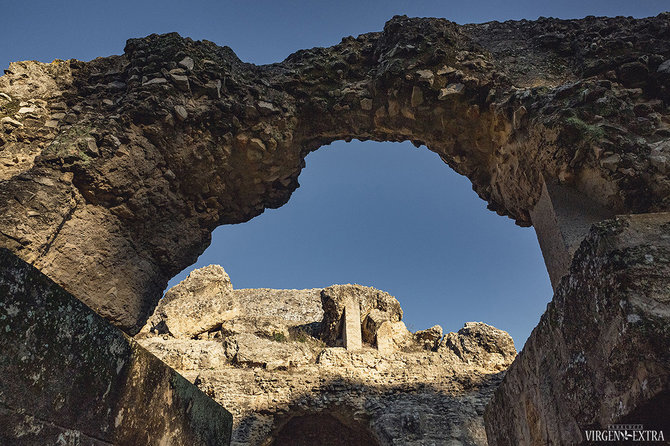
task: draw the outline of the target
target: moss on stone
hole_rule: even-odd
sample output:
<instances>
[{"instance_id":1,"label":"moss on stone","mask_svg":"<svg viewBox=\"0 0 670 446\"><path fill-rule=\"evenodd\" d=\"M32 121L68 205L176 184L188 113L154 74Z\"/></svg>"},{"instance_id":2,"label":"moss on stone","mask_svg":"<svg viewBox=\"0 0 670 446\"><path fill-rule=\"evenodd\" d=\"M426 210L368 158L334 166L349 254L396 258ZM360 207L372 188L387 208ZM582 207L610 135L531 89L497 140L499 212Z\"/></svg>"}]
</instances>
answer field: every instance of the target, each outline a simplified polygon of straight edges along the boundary
<instances>
[{"instance_id":1,"label":"moss on stone","mask_svg":"<svg viewBox=\"0 0 670 446\"><path fill-rule=\"evenodd\" d=\"M588 124L582 120L575 116L573 116L566 119L565 123L579 132L580 136L586 141L591 142L595 142L600 140L604 138L605 134L604 130L600 127L596 125L592 125Z\"/></svg>"},{"instance_id":2,"label":"moss on stone","mask_svg":"<svg viewBox=\"0 0 670 446\"><path fill-rule=\"evenodd\" d=\"M12 100L0 105L0 117L4 117L6 116L13 117L17 113L20 108L20 101L16 100Z\"/></svg>"}]
</instances>

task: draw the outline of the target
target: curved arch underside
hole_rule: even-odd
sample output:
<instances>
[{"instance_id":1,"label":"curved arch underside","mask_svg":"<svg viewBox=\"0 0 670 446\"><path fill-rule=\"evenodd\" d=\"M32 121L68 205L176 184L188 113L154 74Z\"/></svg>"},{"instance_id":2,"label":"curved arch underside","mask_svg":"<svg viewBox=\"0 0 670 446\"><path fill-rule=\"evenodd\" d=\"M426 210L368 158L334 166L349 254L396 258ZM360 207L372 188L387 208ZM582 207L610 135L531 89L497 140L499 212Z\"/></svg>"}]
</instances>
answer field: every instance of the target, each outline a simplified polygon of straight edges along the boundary
<instances>
[{"instance_id":1,"label":"curved arch underside","mask_svg":"<svg viewBox=\"0 0 670 446\"><path fill-rule=\"evenodd\" d=\"M347 38L333 47L299 51L280 63L260 66L242 63L230 49L170 34L129 40L123 55L87 61L14 62L0 80L0 246L12 249L118 326L131 333L139 329L157 301L169 278L194 261L209 243L211 231L218 225L242 222L285 203L296 188L306 154L337 139L410 140L433 151L458 172L467 176L491 209L528 227L546 184L577 193L610 212L632 213L668 210L670 203L670 150L667 106L670 69L670 29L667 13L651 19L595 18L458 25L443 19L392 18L381 31Z\"/></svg>"}]
</instances>

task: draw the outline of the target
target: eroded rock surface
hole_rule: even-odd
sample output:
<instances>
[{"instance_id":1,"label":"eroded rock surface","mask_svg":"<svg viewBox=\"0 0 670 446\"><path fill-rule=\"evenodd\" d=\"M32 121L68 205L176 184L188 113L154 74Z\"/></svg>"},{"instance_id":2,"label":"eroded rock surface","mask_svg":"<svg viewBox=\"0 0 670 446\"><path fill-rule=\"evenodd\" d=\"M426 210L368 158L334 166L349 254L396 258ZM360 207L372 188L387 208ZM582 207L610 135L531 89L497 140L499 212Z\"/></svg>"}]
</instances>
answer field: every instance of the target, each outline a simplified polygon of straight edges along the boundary
<instances>
[{"instance_id":1,"label":"eroded rock surface","mask_svg":"<svg viewBox=\"0 0 670 446\"><path fill-rule=\"evenodd\" d=\"M473 322L467 322L463 328L456 333L447 333L439 343L438 351L452 351L462 360L468 363L475 363L488 368L503 367L508 364L509 358L517 355L512 338L505 332L496 328L483 323ZM426 335L420 334L422 340Z\"/></svg>"},{"instance_id":2,"label":"eroded rock surface","mask_svg":"<svg viewBox=\"0 0 670 446\"><path fill-rule=\"evenodd\" d=\"M646 430L664 431L666 443L669 428L670 385L670 213L659 213L621 217L595 226L576 254L569 276L563 278L552 301L499 387L486 412L488 440L491 445L543 444L579 444L586 439L586 429L604 430L611 424L642 424Z\"/></svg>"},{"instance_id":3,"label":"eroded rock surface","mask_svg":"<svg viewBox=\"0 0 670 446\"><path fill-rule=\"evenodd\" d=\"M404 445L486 445L482 414L485 406L516 353L511 337L507 333L482 323L467 323L461 331L443 336L439 326L415 333L408 332L401 320L402 311L397 300L389 294L372 288L355 285L336 285L324 289L302 290L234 290L240 307L234 318L223 320L219 329L207 332L196 339L178 339L168 334L142 333L136 336L140 343L201 388L234 414L233 445L333 444ZM344 316L336 303L356 297L361 308L359 324L364 324L370 314L391 314L395 321L387 319L368 336L361 349L351 351L327 344L338 338ZM383 351L376 343L387 323L396 327L398 341ZM189 284L187 278L179 287Z\"/></svg>"},{"instance_id":4,"label":"eroded rock surface","mask_svg":"<svg viewBox=\"0 0 670 446\"><path fill-rule=\"evenodd\" d=\"M670 204L670 154L667 101L670 76L670 26L667 13L654 18L595 18L458 25L443 19L392 18L381 31L347 38L333 47L299 51L280 63L257 66L240 62L231 49L170 34L129 40L124 54L90 61L13 62L0 82L0 245L16 252L118 326L135 334L145 323L169 278L194 261L210 242L210 232L220 224L239 223L285 203L297 186L307 153L335 140L411 141L426 146L468 179L490 208L527 226L544 181L566 185L606 208L618 213L664 211Z\"/></svg>"},{"instance_id":5,"label":"eroded rock surface","mask_svg":"<svg viewBox=\"0 0 670 446\"><path fill-rule=\"evenodd\" d=\"M348 284L349 285L336 285L323 289L320 293L322 306L324 313L321 329L322 331L321 338L331 346L336 346L338 335L341 330L339 326L344 313L347 301L352 301L358 304L360 311L360 321L363 341L373 345L376 341L376 333L384 321L399 322L402 318L403 313L399 303L394 297L387 293L374 288Z\"/></svg>"}]
</instances>

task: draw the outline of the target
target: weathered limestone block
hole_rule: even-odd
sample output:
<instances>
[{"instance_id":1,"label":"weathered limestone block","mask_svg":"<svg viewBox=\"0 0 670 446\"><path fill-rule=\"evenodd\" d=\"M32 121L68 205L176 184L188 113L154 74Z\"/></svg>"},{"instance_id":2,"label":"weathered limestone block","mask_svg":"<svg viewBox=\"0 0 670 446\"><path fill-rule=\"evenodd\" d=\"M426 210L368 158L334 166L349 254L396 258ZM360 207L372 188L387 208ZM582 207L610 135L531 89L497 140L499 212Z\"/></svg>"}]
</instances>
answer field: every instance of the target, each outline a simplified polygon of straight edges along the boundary
<instances>
[{"instance_id":1,"label":"weathered limestone block","mask_svg":"<svg viewBox=\"0 0 670 446\"><path fill-rule=\"evenodd\" d=\"M358 350L362 348L361 314L359 300L353 297L350 297L345 300L343 316L343 327L342 335L344 346L347 350Z\"/></svg>"},{"instance_id":2,"label":"weathered limestone block","mask_svg":"<svg viewBox=\"0 0 670 446\"><path fill-rule=\"evenodd\" d=\"M376 336L379 329L384 322L389 321L392 316L389 312L383 311L376 309L372 309L364 319L362 325L362 337L364 342L371 345L374 345L376 341Z\"/></svg>"},{"instance_id":3,"label":"weathered limestone block","mask_svg":"<svg viewBox=\"0 0 670 446\"><path fill-rule=\"evenodd\" d=\"M0 249L0 445L161 445L204 446L229 445L232 421L230 414L193 385L34 268L4 249Z\"/></svg>"},{"instance_id":4,"label":"weathered limestone block","mask_svg":"<svg viewBox=\"0 0 670 446\"><path fill-rule=\"evenodd\" d=\"M315 356L310 347L300 343L287 343L285 338L271 339L263 338L247 332L224 338L224 346L226 355L230 363L246 367L262 367L268 370L279 369L286 369L303 365L314 361Z\"/></svg>"},{"instance_id":5,"label":"weathered limestone block","mask_svg":"<svg viewBox=\"0 0 670 446\"><path fill-rule=\"evenodd\" d=\"M169 289L138 336L150 338L167 335L172 338L187 339L212 339L250 333L261 338L286 338L302 334L317 335L323 314L320 299L321 289L295 290L249 289L234 290L229 277L221 266L211 265L191 272L186 279Z\"/></svg>"},{"instance_id":6,"label":"weathered limestone block","mask_svg":"<svg viewBox=\"0 0 670 446\"><path fill-rule=\"evenodd\" d=\"M420 330L413 334L417 342L425 349L430 350L434 350L438 348L439 344L443 337L443 330L440 325L436 325L426 330Z\"/></svg>"},{"instance_id":7,"label":"weathered limestone block","mask_svg":"<svg viewBox=\"0 0 670 446\"><path fill-rule=\"evenodd\" d=\"M402 321L393 322L385 321L380 327L376 335L376 341L378 350L384 354L389 354L401 350L409 345L413 343L414 339L411 334Z\"/></svg>"},{"instance_id":8,"label":"weathered limestone block","mask_svg":"<svg viewBox=\"0 0 670 446\"><path fill-rule=\"evenodd\" d=\"M233 292L233 288L228 275L223 268L217 265L210 265L191 272L187 278L167 291L164 298L160 301L154 312L141 332L161 334L168 333L177 338L192 338L220 327L223 322L234 317L239 311Z\"/></svg>"},{"instance_id":9,"label":"weathered limestone block","mask_svg":"<svg viewBox=\"0 0 670 446\"><path fill-rule=\"evenodd\" d=\"M670 212L624 216L595 225L576 253L568 275L561 280L553 299L519 355L510 368L487 409L486 415L488 439L490 445L544 444L575 444L585 440L585 429L606 429L609 424L624 423L643 424L645 429L669 429L668 409L670 405L670 269Z\"/></svg>"},{"instance_id":10,"label":"weathered limestone block","mask_svg":"<svg viewBox=\"0 0 670 446\"><path fill-rule=\"evenodd\" d=\"M346 284L348 285L335 285L321 290L321 298L323 309L322 333L321 338L330 345L335 345L338 338L342 336L342 324L347 302L358 303L360 316L359 326L363 327L362 338L366 342L372 345L375 341L376 331L384 321L396 322L402 320L402 310L397 300L389 294L371 287Z\"/></svg>"}]
</instances>

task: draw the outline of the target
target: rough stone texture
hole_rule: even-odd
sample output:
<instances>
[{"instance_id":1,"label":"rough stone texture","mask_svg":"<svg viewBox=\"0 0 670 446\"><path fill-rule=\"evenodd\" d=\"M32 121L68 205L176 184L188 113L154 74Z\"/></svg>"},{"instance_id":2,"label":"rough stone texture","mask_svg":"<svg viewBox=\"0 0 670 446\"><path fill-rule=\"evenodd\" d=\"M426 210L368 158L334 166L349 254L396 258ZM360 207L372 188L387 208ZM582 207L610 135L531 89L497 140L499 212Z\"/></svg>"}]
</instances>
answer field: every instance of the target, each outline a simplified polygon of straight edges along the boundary
<instances>
[{"instance_id":1,"label":"rough stone texture","mask_svg":"<svg viewBox=\"0 0 670 446\"><path fill-rule=\"evenodd\" d=\"M323 290L241 290L244 294L240 313L222 326L221 332L209 333L209 339L176 339L167 335L137 335L139 342L234 413L232 445L409 445L486 445L482 413L493 391L516 354L511 337L506 333L481 323L469 323L458 333L448 333L445 338L459 340L452 343L441 342L437 352L424 339L432 339L438 330L434 327L414 335L407 330L402 322L385 320L378 329L393 325L403 340L385 351L375 348L374 339L380 340L379 333L373 333L372 341L355 352L328 346L323 341L330 333L320 327L331 323L321 305L333 309L336 296L347 299L357 295L368 304L368 311L391 308L398 318L403 312L393 297L374 288L347 285L329 287ZM272 331L264 327L272 323Z\"/></svg>"},{"instance_id":2,"label":"rough stone texture","mask_svg":"<svg viewBox=\"0 0 670 446\"><path fill-rule=\"evenodd\" d=\"M583 194L568 187L552 183L545 183L540 198L531 213L532 222L540 245L553 288L556 288L561 278L568 273L573 256L582 241L588 234L593 224L614 217L611 209L606 208Z\"/></svg>"},{"instance_id":3,"label":"rough stone texture","mask_svg":"<svg viewBox=\"0 0 670 446\"><path fill-rule=\"evenodd\" d=\"M456 333L449 333L443 337L438 347L438 351L445 349L452 351L463 361L469 363L477 363L484 367L490 367L503 366L508 363L509 357L516 355L516 350L510 336L505 332L496 328L480 322L467 322L463 328Z\"/></svg>"},{"instance_id":4,"label":"rough stone texture","mask_svg":"<svg viewBox=\"0 0 670 446\"><path fill-rule=\"evenodd\" d=\"M568 186L616 213L664 212L670 204L670 152L667 103L669 90L670 24L666 13L652 19L608 18L494 22L461 26L443 19L392 18L381 31L346 38L333 47L298 51L280 63L262 66L241 63L231 49L170 34L129 40L124 54L90 61L20 62L11 64L0 84L0 242L85 301L92 308L123 329L136 334L150 314L169 278L191 263L208 246L212 229L221 224L239 223L286 202L294 190L307 153L335 140L411 141L426 146L473 183L473 188L492 210L515 219L519 225L531 225L530 213L541 195L543 180Z\"/></svg>"},{"instance_id":5,"label":"rough stone texture","mask_svg":"<svg viewBox=\"0 0 670 446\"><path fill-rule=\"evenodd\" d=\"M193 385L38 271L4 249L0 249L0 390L0 445L60 445L67 446L90 445L163 445L204 446L229 445L232 421L231 415Z\"/></svg>"},{"instance_id":6,"label":"rough stone texture","mask_svg":"<svg viewBox=\"0 0 670 446\"><path fill-rule=\"evenodd\" d=\"M385 354L389 354L399 350L404 350L411 347L414 343L415 339L402 321L393 322L389 321L385 321L381 325L375 336L378 350ZM421 345L424 345L422 341Z\"/></svg>"},{"instance_id":7,"label":"rough stone texture","mask_svg":"<svg viewBox=\"0 0 670 446\"><path fill-rule=\"evenodd\" d=\"M440 342L443 337L443 330L441 326L437 325L425 330L420 330L415 333L415 337L416 341L420 343L425 348L430 350L434 350L438 347Z\"/></svg>"},{"instance_id":8,"label":"rough stone texture","mask_svg":"<svg viewBox=\"0 0 670 446\"><path fill-rule=\"evenodd\" d=\"M219 329L223 321L230 319L239 311L233 293L233 288L228 275L223 268L217 265L211 265L191 272L188 277L177 285L171 288L160 301L154 313L141 332L169 333L178 338L190 338Z\"/></svg>"},{"instance_id":9,"label":"rough stone texture","mask_svg":"<svg viewBox=\"0 0 670 446\"><path fill-rule=\"evenodd\" d=\"M319 303L320 289L294 290L250 289L234 290L234 296L241 310L236 317L222 323L221 332L228 336L246 333L252 333L260 337L273 338L288 338L293 332L298 331L311 334L318 329L314 321L320 319L323 313Z\"/></svg>"},{"instance_id":10,"label":"rough stone texture","mask_svg":"<svg viewBox=\"0 0 670 446\"><path fill-rule=\"evenodd\" d=\"M670 258L670 212L619 217L595 226L576 254L568 276L563 278L551 303L498 389L486 412L488 438L491 445L543 444L575 444L585 440L585 429L605 429L609 424L624 423L643 424L646 430L664 429L666 441L670 424L668 416L670 405Z\"/></svg>"},{"instance_id":11,"label":"rough stone texture","mask_svg":"<svg viewBox=\"0 0 670 446\"><path fill-rule=\"evenodd\" d=\"M378 329L384 321L399 322L402 318L402 310L398 301L389 294L371 287L347 284L348 285L335 285L321 290L321 299L324 317L321 327L322 331L321 338L329 345L334 346L339 345L338 340L343 335L343 316L348 302L357 303L360 309L360 324L362 328L362 339L366 342L371 344L375 342L375 336Z\"/></svg>"}]
</instances>

